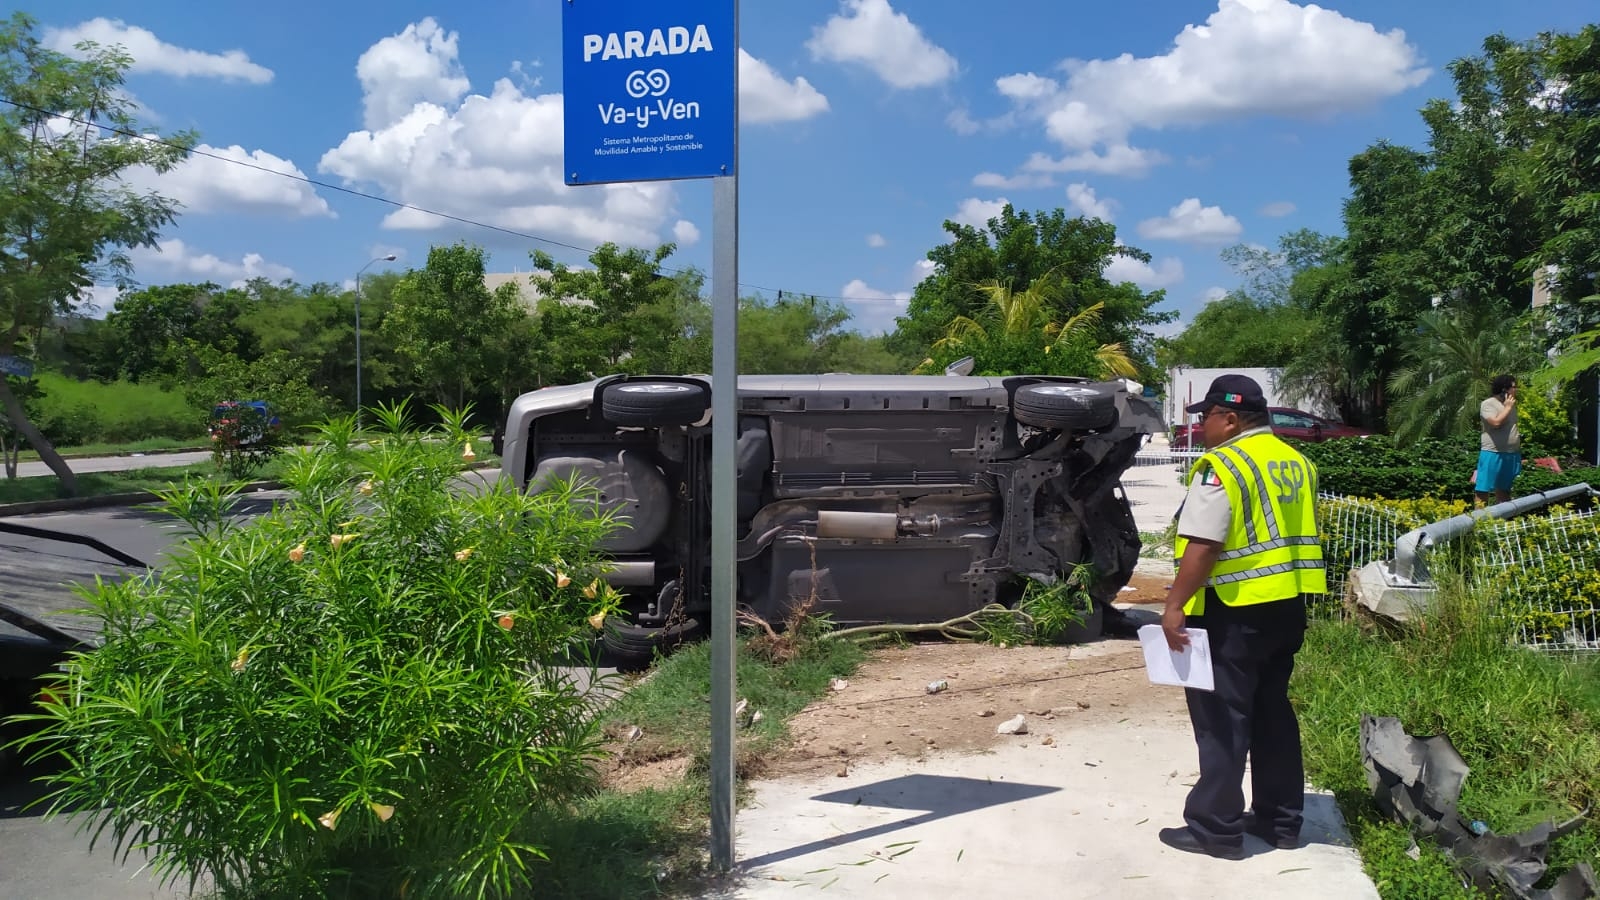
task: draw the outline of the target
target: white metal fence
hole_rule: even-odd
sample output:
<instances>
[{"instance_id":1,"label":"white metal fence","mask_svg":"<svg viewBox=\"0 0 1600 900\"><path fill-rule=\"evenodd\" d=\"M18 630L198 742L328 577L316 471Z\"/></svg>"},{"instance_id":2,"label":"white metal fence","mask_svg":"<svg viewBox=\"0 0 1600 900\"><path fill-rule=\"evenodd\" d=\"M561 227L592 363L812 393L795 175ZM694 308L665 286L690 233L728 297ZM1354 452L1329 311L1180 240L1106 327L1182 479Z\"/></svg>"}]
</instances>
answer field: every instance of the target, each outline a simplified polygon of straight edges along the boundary
<instances>
[{"instance_id":1,"label":"white metal fence","mask_svg":"<svg viewBox=\"0 0 1600 900\"><path fill-rule=\"evenodd\" d=\"M1560 651L1600 651L1600 515L1560 507L1545 514L1528 515L1508 521L1482 520L1460 543L1436 550L1436 555L1447 555L1463 570L1472 589L1489 602L1489 607L1509 622L1519 643L1535 648ZM1341 616L1350 572L1372 562L1392 560L1397 539L1406 532L1462 511L1466 506L1435 501L1384 502L1326 494L1319 498L1319 516L1328 568L1329 600L1315 610L1322 616Z\"/></svg>"}]
</instances>

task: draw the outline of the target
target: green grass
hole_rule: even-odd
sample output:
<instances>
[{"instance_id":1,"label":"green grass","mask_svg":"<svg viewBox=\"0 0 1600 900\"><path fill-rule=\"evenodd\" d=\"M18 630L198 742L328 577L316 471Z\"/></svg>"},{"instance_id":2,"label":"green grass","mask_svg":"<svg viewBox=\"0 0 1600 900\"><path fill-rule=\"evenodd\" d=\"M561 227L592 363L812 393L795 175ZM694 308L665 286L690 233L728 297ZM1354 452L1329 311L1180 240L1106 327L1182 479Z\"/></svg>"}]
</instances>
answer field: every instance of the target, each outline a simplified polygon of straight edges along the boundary
<instances>
[{"instance_id":1,"label":"green grass","mask_svg":"<svg viewBox=\"0 0 1600 900\"><path fill-rule=\"evenodd\" d=\"M538 831L551 859L538 865L538 881L547 896L566 898L606 898L693 894L707 877L707 810L709 806L710 644L702 641L658 662L650 676L639 680L603 713L602 725L612 732L633 725L643 730L640 740L622 744L618 752L627 764L680 757L690 760L686 774L667 785L630 791L608 789L566 811L546 816ZM749 643L741 640L737 660L738 694L764 715L761 721L739 731L737 739L737 764L743 779L760 770L762 757L780 747L787 736L787 720L828 689L830 679L851 674L865 657L865 651L845 640L801 640L797 656L780 664L755 652Z\"/></svg>"},{"instance_id":2,"label":"green grass","mask_svg":"<svg viewBox=\"0 0 1600 900\"><path fill-rule=\"evenodd\" d=\"M213 464L207 462L188 466L145 468L117 472L83 473L77 476L79 497L92 497L167 489L187 478L206 478L216 476L217 470ZM0 480L0 504L6 504L61 499L60 482L54 475ZM252 480L275 480L281 470L279 461L275 460L268 463L254 476Z\"/></svg>"},{"instance_id":3,"label":"green grass","mask_svg":"<svg viewBox=\"0 0 1600 900\"><path fill-rule=\"evenodd\" d=\"M1463 789L1460 812L1467 820L1480 819L1499 834L1512 833L1546 820L1564 821L1600 798L1600 660L1553 657L1515 647L1470 596L1456 587L1440 590L1441 609L1416 630L1398 638L1374 634L1349 623L1316 623L1299 655L1292 693L1299 708L1308 778L1338 796L1368 872L1385 898L1471 897L1436 850L1415 861L1404 856L1410 841L1404 826L1381 819L1370 800L1359 752L1360 715L1395 716L1414 735L1447 734L1472 769ZM1600 826L1593 818L1578 832L1555 842L1548 858L1553 875L1600 855Z\"/></svg>"},{"instance_id":4,"label":"green grass","mask_svg":"<svg viewBox=\"0 0 1600 900\"><path fill-rule=\"evenodd\" d=\"M38 404L41 422L57 422L56 432L64 434L63 443L86 444L113 444L143 440L152 436L190 440L203 437L205 429L205 413L191 406L183 394L165 390L154 384L119 381L107 383L92 380L80 381L52 372L39 372L37 381L43 395Z\"/></svg>"}]
</instances>

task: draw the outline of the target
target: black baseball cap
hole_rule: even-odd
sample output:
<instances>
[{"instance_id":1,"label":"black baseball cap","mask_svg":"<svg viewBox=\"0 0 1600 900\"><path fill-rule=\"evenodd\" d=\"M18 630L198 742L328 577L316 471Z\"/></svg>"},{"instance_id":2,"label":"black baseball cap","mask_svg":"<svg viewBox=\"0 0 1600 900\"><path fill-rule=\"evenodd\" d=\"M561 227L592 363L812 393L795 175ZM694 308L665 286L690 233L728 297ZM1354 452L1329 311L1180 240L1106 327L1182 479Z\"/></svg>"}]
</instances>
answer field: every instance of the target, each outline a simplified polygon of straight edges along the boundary
<instances>
[{"instance_id":1,"label":"black baseball cap","mask_svg":"<svg viewBox=\"0 0 1600 900\"><path fill-rule=\"evenodd\" d=\"M1217 406L1244 411L1267 412L1268 406L1260 385L1253 379L1245 375L1227 374L1214 379L1204 399L1186 407L1186 412L1191 414L1203 412Z\"/></svg>"}]
</instances>

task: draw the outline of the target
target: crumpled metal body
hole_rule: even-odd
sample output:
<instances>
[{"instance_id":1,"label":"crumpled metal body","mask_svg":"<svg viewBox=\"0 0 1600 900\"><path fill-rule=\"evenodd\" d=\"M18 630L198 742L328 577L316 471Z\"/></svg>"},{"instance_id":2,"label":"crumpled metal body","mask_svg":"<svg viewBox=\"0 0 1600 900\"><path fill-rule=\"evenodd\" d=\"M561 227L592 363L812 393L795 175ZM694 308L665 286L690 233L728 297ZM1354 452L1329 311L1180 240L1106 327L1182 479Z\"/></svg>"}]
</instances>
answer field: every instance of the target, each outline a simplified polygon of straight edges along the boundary
<instances>
[{"instance_id":1,"label":"crumpled metal body","mask_svg":"<svg viewBox=\"0 0 1600 900\"><path fill-rule=\"evenodd\" d=\"M1361 753L1369 785L1380 809L1418 834L1427 835L1457 860L1460 870L1483 890L1507 892L1519 900L1585 900L1600 897L1594 869L1582 862L1564 874L1547 890L1534 887L1547 873L1546 855L1551 841L1576 829L1583 822L1583 813L1560 826L1548 821L1516 834L1500 835L1489 829L1477 834L1456 812L1461 790L1470 768L1447 736L1414 737L1406 732L1397 718L1363 716L1361 724Z\"/></svg>"}]
</instances>

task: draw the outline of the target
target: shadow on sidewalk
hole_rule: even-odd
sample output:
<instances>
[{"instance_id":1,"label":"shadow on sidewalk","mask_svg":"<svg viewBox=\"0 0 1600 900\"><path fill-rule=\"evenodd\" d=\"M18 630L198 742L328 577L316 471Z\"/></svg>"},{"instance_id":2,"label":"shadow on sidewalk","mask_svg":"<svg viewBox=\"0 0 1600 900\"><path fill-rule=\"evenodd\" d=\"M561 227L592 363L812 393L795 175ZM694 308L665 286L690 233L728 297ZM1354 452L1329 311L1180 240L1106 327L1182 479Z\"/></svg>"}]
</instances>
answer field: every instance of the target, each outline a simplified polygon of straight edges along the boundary
<instances>
[{"instance_id":1,"label":"shadow on sidewalk","mask_svg":"<svg viewBox=\"0 0 1600 900\"><path fill-rule=\"evenodd\" d=\"M925 811L922 815L834 836L741 861L740 868L745 872L824 849L914 827L951 816L1034 798L1058 791L1057 787L992 781L984 779L915 774L845 789L811 797L811 801L892 809Z\"/></svg>"}]
</instances>

